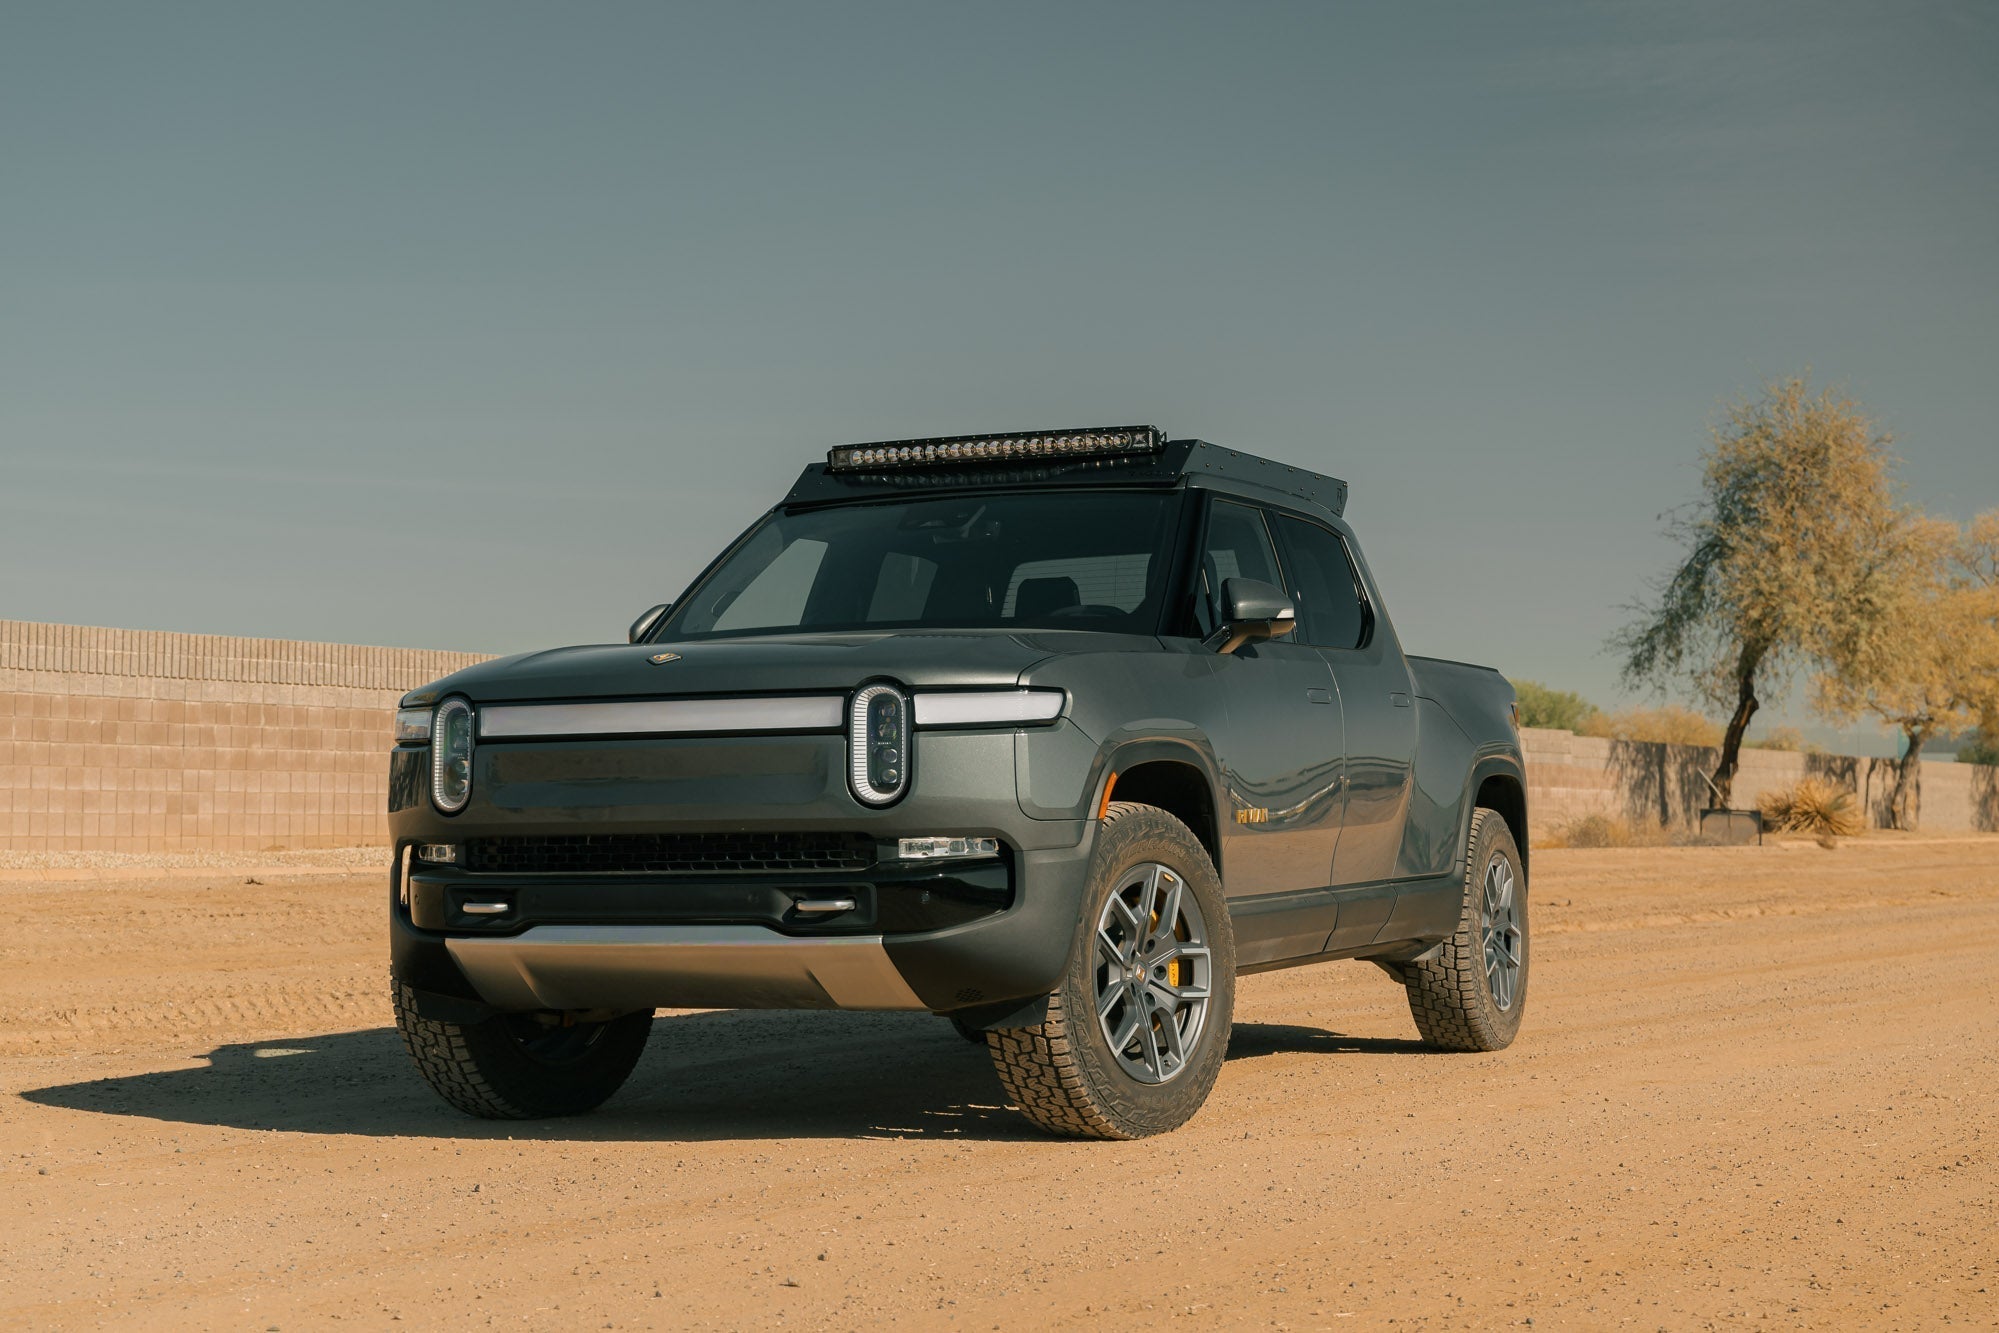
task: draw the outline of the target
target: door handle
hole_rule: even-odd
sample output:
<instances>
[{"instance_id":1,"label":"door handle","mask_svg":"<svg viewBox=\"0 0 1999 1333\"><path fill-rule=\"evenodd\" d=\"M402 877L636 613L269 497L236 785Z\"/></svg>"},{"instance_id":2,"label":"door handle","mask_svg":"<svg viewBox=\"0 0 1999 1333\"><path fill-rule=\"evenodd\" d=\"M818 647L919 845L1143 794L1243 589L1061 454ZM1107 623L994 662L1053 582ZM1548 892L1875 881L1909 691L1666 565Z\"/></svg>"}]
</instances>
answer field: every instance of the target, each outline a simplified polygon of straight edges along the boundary
<instances>
[{"instance_id":1,"label":"door handle","mask_svg":"<svg viewBox=\"0 0 1999 1333\"><path fill-rule=\"evenodd\" d=\"M1393 706L1405 708L1413 706L1409 693L1392 692L1389 697Z\"/></svg>"},{"instance_id":2,"label":"door handle","mask_svg":"<svg viewBox=\"0 0 1999 1333\"><path fill-rule=\"evenodd\" d=\"M1314 687L1309 687L1305 692L1309 703L1330 705L1333 701L1332 693L1329 689Z\"/></svg>"}]
</instances>

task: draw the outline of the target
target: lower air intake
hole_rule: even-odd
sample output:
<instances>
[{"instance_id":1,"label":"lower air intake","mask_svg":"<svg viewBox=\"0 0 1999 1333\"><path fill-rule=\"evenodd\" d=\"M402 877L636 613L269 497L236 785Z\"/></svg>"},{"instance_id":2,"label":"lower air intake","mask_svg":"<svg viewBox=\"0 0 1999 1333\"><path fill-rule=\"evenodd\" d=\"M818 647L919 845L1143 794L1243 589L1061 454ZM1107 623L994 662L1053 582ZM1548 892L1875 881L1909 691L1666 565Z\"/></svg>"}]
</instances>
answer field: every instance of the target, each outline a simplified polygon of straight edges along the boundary
<instances>
[{"instance_id":1,"label":"lower air intake","mask_svg":"<svg viewBox=\"0 0 1999 1333\"><path fill-rule=\"evenodd\" d=\"M865 869L875 864L875 842L866 835L835 833L744 833L736 834L638 834L473 838L466 842L465 868L476 873L744 873L798 871L849 871Z\"/></svg>"}]
</instances>

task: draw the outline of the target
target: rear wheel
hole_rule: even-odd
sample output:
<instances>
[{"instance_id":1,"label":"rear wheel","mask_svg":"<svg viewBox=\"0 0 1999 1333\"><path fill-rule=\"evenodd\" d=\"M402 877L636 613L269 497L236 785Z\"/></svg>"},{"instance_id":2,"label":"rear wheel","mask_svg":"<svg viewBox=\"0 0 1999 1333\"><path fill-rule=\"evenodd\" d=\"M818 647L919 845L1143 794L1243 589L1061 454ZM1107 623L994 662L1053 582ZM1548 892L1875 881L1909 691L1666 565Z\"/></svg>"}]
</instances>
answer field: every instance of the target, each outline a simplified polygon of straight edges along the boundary
<instances>
[{"instance_id":1,"label":"rear wheel","mask_svg":"<svg viewBox=\"0 0 1999 1333\"><path fill-rule=\"evenodd\" d=\"M1115 803L1100 827L1081 932L1062 983L1049 999L1046 1021L1034 1027L991 1031L987 1044L1007 1093L1029 1119L1050 1132L1075 1137L1130 1139L1172 1130L1190 1118L1205 1101L1221 1068L1231 1026L1234 979L1233 937L1219 881L1204 848L1183 823L1160 809L1133 803Z\"/></svg>"},{"instance_id":2,"label":"rear wheel","mask_svg":"<svg viewBox=\"0 0 1999 1333\"><path fill-rule=\"evenodd\" d=\"M1424 1042L1452 1051L1495 1051L1508 1046L1519 1031L1525 1005L1529 966L1528 902L1525 870L1511 832L1498 812L1483 807L1474 812L1458 928L1432 960L1407 965L1403 972L1411 1010Z\"/></svg>"},{"instance_id":3,"label":"rear wheel","mask_svg":"<svg viewBox=\"0 0 1999 1333\"><path fill-rule=\"evenodd\" d=\"M396 1024L421 1075L442 1098L467 1114L492 1119L539 1119L579 1114L597 1108L625 1083L647 1043L652 1022L651 1011L619 1016L605 1021L579 1021L561 1014L496 1015L479 1023L465 1024L425 1018L417 1012L414 993L398 980L392 986Z\"/></svg>"}]
</instances>

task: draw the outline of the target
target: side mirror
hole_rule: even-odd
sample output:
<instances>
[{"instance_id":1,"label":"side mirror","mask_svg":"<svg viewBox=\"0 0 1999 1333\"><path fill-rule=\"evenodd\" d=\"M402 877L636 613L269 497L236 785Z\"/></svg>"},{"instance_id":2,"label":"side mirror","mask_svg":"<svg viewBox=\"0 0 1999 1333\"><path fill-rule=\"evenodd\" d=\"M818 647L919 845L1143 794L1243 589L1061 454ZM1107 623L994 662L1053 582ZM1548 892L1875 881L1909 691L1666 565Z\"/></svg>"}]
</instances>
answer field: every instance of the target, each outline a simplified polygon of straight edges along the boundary
<instances>
[{"instance_id":1,"label":"side mirror","mask_svg":"<svg viewBox=\"0 0 1999 1333\"><path fill-rule=\"evenodd\" d=\"M637 643L670 611L672 603L664 603L652 607L631 624L628 631L628 643Z\"/></svg>"},{"instance_id":2,"label":"side mirror","mask_svg":"<svg viewBox=\"0 0 1999 1333\"><path fill-rule=\"evenodd\" d=\"M1223 581L1220 598L1222 626L1214 636L1219 654L1232 654L1247 643L1290 634L1295 628L1295 611L1291 598L1279 588L1262 581L1244 578L1233 578Z\"/></svg>"}]
</instances>

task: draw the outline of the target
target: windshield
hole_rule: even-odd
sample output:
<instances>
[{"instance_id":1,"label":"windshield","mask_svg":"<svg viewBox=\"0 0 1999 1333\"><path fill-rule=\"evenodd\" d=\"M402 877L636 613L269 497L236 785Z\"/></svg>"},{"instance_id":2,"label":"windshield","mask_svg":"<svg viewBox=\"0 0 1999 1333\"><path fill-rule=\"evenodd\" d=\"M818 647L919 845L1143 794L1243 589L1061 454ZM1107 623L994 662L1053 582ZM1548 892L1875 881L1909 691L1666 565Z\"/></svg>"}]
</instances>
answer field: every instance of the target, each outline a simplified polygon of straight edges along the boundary
<instances>
[{"instance_id":1,"label":"windshield","mask_svg":"<svg viewBox=\"0 0 1999 1333\"><path fill-rule=\"evenodd\" d=\"M1064 628L1155 634L1170 563L1167 557L1178 496L1135 492L1059 492L966 496L856 505L769 516L676 608L657 638L674 639L796 631Z\"/></svg>"}]
</instances>

